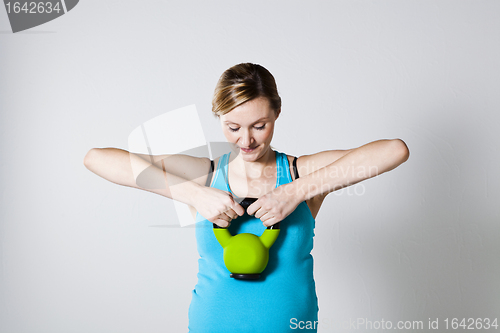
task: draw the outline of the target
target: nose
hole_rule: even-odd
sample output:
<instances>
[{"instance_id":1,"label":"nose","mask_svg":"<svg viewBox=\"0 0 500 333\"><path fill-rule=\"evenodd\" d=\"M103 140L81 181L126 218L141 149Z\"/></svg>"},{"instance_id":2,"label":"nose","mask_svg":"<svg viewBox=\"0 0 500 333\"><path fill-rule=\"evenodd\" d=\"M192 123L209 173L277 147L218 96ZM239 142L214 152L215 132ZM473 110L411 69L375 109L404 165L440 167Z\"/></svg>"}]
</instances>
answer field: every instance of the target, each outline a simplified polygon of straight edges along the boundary
<instances>
[{"instance_id":1,"label":"nose","mask_svg":"<svg viewBox=\"0 0 500 333\"><path fill-rule=\"evenodd\" d=\"M242 133L239 142L240 140L240 145L244 147L251 147L253 140L251 133L249 130L245 130L240 133Z\"/></svg>"}]
</instances>

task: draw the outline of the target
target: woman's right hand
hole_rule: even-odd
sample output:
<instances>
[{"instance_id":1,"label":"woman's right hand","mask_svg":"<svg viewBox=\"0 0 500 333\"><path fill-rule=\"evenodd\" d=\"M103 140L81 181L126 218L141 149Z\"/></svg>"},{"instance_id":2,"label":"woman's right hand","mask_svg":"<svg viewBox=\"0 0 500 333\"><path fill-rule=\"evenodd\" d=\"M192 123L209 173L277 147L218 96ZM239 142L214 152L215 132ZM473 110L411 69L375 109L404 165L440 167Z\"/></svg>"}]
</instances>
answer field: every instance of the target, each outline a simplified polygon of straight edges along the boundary
<instances>
[{"instance_id":1,"label":"woman's right hand","mask_svg":"<svg viewBox=\"0 0 500 333\"><path fill-rule=\"evenodd\" d=\"M232 220L245 213L245 209L235 201L229 192L210 187L201 187L200 189L193 198L192 202L193 202L192 206L196 209L199 214L209 221L223 228L228 228Z\"/></svg>"}]
</instances>

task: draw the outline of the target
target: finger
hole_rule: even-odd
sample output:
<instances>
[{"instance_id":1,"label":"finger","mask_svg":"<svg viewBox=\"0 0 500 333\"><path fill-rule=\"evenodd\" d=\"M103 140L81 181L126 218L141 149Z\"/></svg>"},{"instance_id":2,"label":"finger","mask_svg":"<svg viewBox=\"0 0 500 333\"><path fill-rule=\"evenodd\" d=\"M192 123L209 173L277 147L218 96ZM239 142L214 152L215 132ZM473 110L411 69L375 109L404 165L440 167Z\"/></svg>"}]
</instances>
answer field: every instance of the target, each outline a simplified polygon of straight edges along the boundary
<instances>
[{"instance_id":1,"label":"finger","mask_svg":"<svg viewBox=\"0 0 500 333\"><path fill-rule=\"evenodd\" d=\"M229 211L224 212L224 215L228 217L228 220L229 222L236 217L233 216L236 214L231 210Z\"/></svg>"},{"instance_id":2,"label":"finger","mask_svg":"<svg viewBox=\"0 0 500 333\"><path fill-rule=\"evenodd\" d=\"M260 208L256 210L254 214L255 217L260 219L267 213L269 213L263 209L265 208L259 207Z\"/></svg>"},{"instance_id":3,"label":"finger","mask_svg":"<svg viewBox=\"0 0 500 333\"><path fill-rule=\"evenodd\" d=\"M233 209L229 209L229 210L225 212L231 219L235 219L239 216Z\"/></svg>"},{"instance_id":4,"label":"finger","mask_svg":"<svg viewBox=\"0 0 500 333\"><path fill-rule=\"evenodd\" d=\"M247 207L247 214L250 215L254 215L261 207L259 200L256 200L256 201ZM257 217L256 214L255 217Z\"/></svg>"},{"instance_id":5,"label":"finger","mask_svg":"<svg viewBox=\"0 0 500 333\"><path fill-rule=\"evenodd\" d=\"M231 209L239 216L241 216L245 214L245 210L240 204L235 201L233 201L233 206L232 204Z\"/></svg>"},{"instance_id":6,"label":"finger","mask_svg":"<svg viewBox=\"0 0 500 333\"><path fill-rule=\"evenodd\" d=\"M273 216L270 212L268 212L264 214L260 217L260 220L263 222L267 222L269 219L274 218L274 214Z\"/></svg>"},{"instance_id":7,"label":"finger","mask_svg":"<svg viewBox=\"0 0 500 333\"><path fill-rule=\"evenodd\" d=\"M278 222L276 218L274 216L272 217L271 217L263 222L263 225L267 227L271 226L277 223Z\"/></svg>"},{"instance_id":8,"label":"finger","mask_svg":"<svg viewBox=\"0 0 500 333\"><path fill-rule=\"evenodd\" d=\"M229 222L231 221L231 219L226 213L222 213L218 215L217 218L218 219L223 220Z\"/></svg>"},{"instance_id":9,"label":"finger","mask_svg":"<svg viewBox=\"0 0 500 333\"><path fill-rule=\"evenodd\" d=\"M228 192L227 192L229 196L231 199L231 206L228 208L231 209L239 216L241 216L245 214L245 210L239 203L235 201L233 196L232 193Z\"/></svg>"},{"instance_id":10,"label":"finger","mask_svg":"<svg viewBox=\"0 0 500 333\"><path fill-rule=\"evenodd\" d=\"M220 219L218 219L214 221L215 224L222 228L226 228L230 226L230 222Z\"/></svg>"}]
</instances>

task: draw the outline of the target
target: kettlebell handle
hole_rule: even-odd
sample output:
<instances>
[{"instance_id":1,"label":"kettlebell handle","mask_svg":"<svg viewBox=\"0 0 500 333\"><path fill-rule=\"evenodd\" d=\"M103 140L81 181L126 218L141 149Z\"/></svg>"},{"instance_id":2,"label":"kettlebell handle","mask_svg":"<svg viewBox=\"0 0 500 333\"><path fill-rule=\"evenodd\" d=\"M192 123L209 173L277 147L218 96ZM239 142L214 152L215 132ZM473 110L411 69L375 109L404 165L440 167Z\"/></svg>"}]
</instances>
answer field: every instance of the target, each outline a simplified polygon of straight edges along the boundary
<instances>
[{"instance_id":1,"label":"kettlebell handle","mask_svg":"<svg viewBox=\"0 0 500 333\"><path fill-rule=\"evenodd\" d=\"M246 209L253 203L257 200L258 200L258 198L246 197L239 203L245 210L245 214L246 213ZM277 223L271 226L267 227L268 230L273 229L280 229L280 222ZM219 226L214 223L213 226L213 228L218 228L225 229Z\"/></svg>"}]
</instances>

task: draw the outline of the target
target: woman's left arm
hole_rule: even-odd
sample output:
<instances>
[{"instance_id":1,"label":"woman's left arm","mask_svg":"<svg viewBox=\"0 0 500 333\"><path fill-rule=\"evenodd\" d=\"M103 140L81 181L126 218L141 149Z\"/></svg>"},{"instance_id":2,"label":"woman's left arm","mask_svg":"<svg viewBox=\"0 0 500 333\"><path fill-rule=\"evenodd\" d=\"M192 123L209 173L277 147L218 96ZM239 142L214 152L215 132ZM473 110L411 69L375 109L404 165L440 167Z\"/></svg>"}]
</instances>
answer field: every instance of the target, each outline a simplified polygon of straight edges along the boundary
<instances>
[{"instance_id":1,"label":"woman's left arm","mask_svg":"<svg viewBox=\"0 0 500 333\"><path fill-rule=\"evenodd\" d=\"M318 195L325 195L337 190L376 176L391 170L392 170L409 159L409 150L405 143L400 139L392 139L388 140L378 140L364 145L351 151L334 162L298 179L290 184L294 189L293 193L299 197L301 201L309 199Z\"/></svg>"},{"instance_id":2,"label":"woman's left arm","mask_svg":"<svg viewBox=\"0 0 500 333\"><path fill-rule=\"evenodd\" d=\"M351 150L331 163L297 179L290 183L281 186L261 197L254 203L248 207L247 212L262 220L267 227L282 220L292 212L301 202L319 195L326 195L334 191L376 176L391 170L403 163L409 158L409 149L401 139L391 139L389 140L378 140ZM314 169L313 164L316 163L314 155L309 155L305 163L310 165L303 165L304 169ZM317 154L318 158L324 158L325 152ZM332 155L339 151L331 151Z\"/></svg>"}]
</instances>

